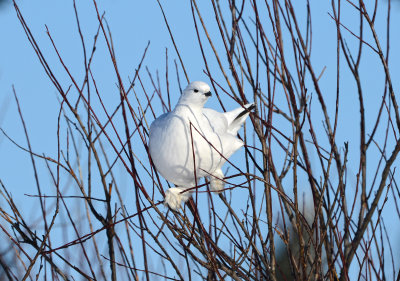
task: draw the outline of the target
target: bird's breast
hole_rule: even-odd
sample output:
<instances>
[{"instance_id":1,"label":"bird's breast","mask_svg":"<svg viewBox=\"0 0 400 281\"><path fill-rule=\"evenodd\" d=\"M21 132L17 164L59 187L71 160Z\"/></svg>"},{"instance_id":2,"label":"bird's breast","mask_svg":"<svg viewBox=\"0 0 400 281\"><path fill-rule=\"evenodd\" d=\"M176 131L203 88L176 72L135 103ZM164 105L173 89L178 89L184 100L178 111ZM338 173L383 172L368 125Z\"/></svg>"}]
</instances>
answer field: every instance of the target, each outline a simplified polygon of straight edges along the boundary
<instances>
[{"instance_id":1,"label":"bird's breast","mask_svg":"<svg viewBox=\"0 0 400 281\"><path fill-rule=\"evenodd\" d=\"M178 179L185 182L189 181L194 182L195 173L197 178L208 175L221 166L223 151L222 141L220 137L212 131L207 122L200 120L201 116L189 115L182 116L177 114L170 113L169 117L154 121L150 129L150 138L149 143L150 153L157 170L169 181L179 184Z\"/></svg>"}]
</instances>

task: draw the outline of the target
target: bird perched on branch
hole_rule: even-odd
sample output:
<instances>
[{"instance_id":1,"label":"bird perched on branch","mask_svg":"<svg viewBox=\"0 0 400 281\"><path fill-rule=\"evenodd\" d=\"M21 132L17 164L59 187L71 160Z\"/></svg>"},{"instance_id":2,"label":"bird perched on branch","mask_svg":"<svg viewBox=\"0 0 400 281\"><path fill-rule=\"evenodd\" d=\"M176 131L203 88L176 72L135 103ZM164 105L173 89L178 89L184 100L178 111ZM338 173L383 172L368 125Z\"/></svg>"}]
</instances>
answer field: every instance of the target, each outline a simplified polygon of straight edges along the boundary
<instances>
[{"instance_id":1,"label":"bird perched on branch","mask_svg":"<svg viewBox=\"0 0 400 281\"><path fill-rule=\"evenodd\" d=\"M229 112L223 113L204 107L211 94L209 85L203 82L197 81L189 84L185 89L173 111L164 114L154 120L150 127L149 140L149 151L156 169L164 178L176 186L166 191L164 204L175 210L180 209L182 201L186 202L190 197L200 178L208 176L211 191L220 192L224 189L224 176L221 167L231 155L243 146L243 142L237 137L237 133L253 108L255 104L247 104Z\"/></svg>"}]
</instances>

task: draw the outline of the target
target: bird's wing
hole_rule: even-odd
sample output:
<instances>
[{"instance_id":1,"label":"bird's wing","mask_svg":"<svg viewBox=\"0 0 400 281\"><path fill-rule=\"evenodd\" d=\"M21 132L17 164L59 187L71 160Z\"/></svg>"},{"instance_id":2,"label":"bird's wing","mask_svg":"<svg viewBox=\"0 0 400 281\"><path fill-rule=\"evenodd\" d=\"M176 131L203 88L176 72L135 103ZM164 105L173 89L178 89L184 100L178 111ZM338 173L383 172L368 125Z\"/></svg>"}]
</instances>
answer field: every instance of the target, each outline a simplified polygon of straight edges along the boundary
<instances>
[{"instance_id":1,"label":"bird's wing","mask_svg":"<svg viewBox=\"0 0 400 281\"><path fill-rule=\"evenodd\" d=\"M206 118L210 126L211 126L215 133L220 134L226 134L228 129L228 121L224 115L225 114L221 113L209 108L203 108L203 114Z\"/></svg>"},{"instance_id":2,"label":"bird's wing","mask_svg":"<svg viewBox=\"0 0 400 281\"><path fill-rule=\"evenodd\" d=\"M215 136L214 141L215 147L221 146L218 152L213 149L213 153L217 156L218 160L220 158L219 153L223 154L223 159L222 157L218 167L220 167L225 163L225 159L229 158L229 157L241 147L243 146L243 141L238 138L236 134L230 134L229 129L228 121L226 117L225 113L221 113L214 110L207 108L203 108L203 114L208 123L211 127L213 131ZM210 140L214 139L210 135Z\"/></svg>"}]
</instances>

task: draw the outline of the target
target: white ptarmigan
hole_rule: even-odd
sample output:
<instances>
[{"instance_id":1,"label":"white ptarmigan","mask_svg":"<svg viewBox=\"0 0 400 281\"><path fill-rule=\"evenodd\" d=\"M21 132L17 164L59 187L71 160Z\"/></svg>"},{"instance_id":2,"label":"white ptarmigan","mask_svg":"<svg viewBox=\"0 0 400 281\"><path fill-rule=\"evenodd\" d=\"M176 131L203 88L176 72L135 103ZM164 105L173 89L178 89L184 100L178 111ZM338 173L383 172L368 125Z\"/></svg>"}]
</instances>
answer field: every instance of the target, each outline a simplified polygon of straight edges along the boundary
<instances>
[{"instance_id":1,"label":"white ptarmigan","mask_svg":"<svg viewBox=\"0 0 400 281\"><path fill-rule=\"evenodd\" d=\"M237 137L237 133L253 108L255 104L247 104L224 114L203 106L211 95L210 86L203 82L197 81L189 84L185 89L173 111L164 114L154 120L150 127L149 140L149 151L156 169L164 178L176 186L166 191L164 204L175 210L180 209L182 201L185 202L189 199L198 180L203 177L208 177L210 181L210 187L212 191L221 192L224 187L223 174L221 167L231 155L243 146L243 142Z\"/></svg>"}]
</instances>

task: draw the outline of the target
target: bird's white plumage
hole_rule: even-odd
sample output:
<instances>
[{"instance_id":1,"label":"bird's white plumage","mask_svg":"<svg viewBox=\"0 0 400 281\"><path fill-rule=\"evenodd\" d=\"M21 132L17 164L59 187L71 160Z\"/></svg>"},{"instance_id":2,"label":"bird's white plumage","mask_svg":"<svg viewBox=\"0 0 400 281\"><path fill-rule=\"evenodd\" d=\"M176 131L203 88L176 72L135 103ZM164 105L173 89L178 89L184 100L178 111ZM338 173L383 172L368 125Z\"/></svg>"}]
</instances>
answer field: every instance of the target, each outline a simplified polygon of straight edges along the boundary
<instances>
[{"instance_id":1,"label":"bird's white plumage","mask_svg":"<svg viewBox=\"0 0 400 281\"><path fill-rule=\"evenodd\" d=\"M220 191L224 188L222 166L233 153L243 146L243 142L237 138L237 132L248 116L249 112L237 117L253 104L248 104L229 112L223 113L203 107L211 94L209 86L203 82L197 81L189 84L185 89L174 110L159 117L150 125L149 144L150 154L157 171L167 180L175 184L177 186L166 191L165 202L169 207L175 210L179 208L181 204L189 199L193 191L184 191L196 186L197 180L203 177L209 177L211 189L215 191Z\"/></svg>"}]
</instances>

